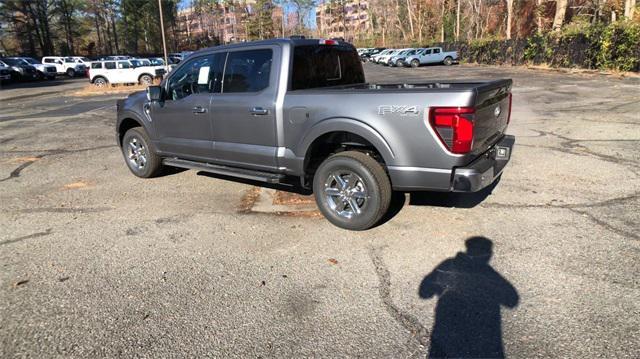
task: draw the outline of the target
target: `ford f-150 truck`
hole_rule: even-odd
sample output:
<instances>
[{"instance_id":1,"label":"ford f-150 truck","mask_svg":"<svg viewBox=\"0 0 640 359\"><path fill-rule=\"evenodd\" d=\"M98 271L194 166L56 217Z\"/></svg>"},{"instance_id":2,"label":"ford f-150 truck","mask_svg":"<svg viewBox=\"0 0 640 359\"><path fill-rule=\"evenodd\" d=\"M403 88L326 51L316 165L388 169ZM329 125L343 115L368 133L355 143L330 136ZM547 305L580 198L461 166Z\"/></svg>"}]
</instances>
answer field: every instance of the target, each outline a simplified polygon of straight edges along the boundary
<instances>
[{"instance_id":1,"label":"ford f-150 truck","mask_svg":"<svg viewBox=\"0 0 640 359\"><path fill-rule=\"evenodd\" d=\"M117 103L116 136L129 169L137 176L145 178L159 175L163 166L173 166L270 183L297 184L313 191L319 209L329 221L340 227L353 230L364 230L376 225L389 208L393 191L416 191L475 192L491 184L502 172L510 157L515 137L504 134L510 120L512 80L483 81L442 81L408 84L375 84L366 82L361 62L353 45L336 40L274 39L263 41L222 46L200 50L179 64L159 86L149 86L146 91L134 93Z\"/></svg>"}]
</instances>

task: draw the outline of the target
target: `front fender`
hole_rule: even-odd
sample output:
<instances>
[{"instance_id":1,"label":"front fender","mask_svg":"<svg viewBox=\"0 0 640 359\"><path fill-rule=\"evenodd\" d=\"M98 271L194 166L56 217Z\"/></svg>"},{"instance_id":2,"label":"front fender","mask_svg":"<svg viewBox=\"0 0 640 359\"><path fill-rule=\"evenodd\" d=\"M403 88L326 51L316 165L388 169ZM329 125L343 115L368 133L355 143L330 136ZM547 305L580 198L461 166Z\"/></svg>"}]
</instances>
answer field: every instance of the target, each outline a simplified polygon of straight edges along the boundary
<instances>
[{"instance_id":1,"label":"front fender","mask_svg":"<svg viewBox=\"0 0 640 359\"><path fill-rule=\"evenodd\" d=\"M362 121L350 118L331 118L322 121L316 124L310 129L305 137L300 141L295 150L296 156L304 158L312 144L316 139L326 134L333 132L347 132L355 134L365 139L371 143L381 155L386 163L393 163L395 156L392 149L382 135L373 128Z\"/></svg>"}]
</instances>

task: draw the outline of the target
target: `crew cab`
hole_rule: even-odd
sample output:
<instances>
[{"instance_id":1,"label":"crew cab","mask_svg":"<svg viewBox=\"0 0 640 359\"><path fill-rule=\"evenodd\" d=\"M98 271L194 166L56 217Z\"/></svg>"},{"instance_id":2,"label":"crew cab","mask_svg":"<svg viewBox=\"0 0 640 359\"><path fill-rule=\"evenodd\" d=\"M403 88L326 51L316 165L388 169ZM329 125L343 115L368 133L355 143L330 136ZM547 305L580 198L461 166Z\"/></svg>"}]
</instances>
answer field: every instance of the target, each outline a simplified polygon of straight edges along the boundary
<instances>
[{"instance_id":1,"label":"crew cab","mask_svg":"<svg viewBox=\"0 0 640 359\"><path fill-rule=\"evenodd\" d=\"M404 66L418 67L421 65L431 64L435 64L440 63L449 66L455 63L459 63L459 56L457 51L444 52L441 47L431 47L423 49L415 54L407 57L404 61Z\"/></svg>"},{"instance_id":2,"label":"crew cab","mask_svg":"<svg viewBox=\"0 0 640 359\"><path fill-rule=\"evenodd\" d=\"M42 63L52 65L56 67L56 71L58 75L65 75L65 74L69 77L84 76L87 68L84 64L80 63L74 59L70 57L47 56L42 58Z\"/></svg>"},{"instance_id":3,"label":"crew cab","mask_svg":"<svg viewBox=\"0 0 640 359\"><path fill-rule=\"evenodd\" d=\"M141 84L148 85L152 83L154 78L158 76L156 73L157 69L153 66L145 66L137 67L129 60L121 60L117 61L98 61L92 62L89 72L89 76L90 82L99 87L105 86L108 84Z\"/></svg>"},{"instance_id":4,"label":"crew cab","mask_svg":"<svg viewBox=\"0 0 640 359\"><path fill-rule=\"evenodd\" d=\"M412 84L400 83L378 84L366 83L362 65L354 47L342 41L303 39L275 39L222 46L200 50L183 61L157 86L149 86L146 91L136 92L117 102L116 138L127 165L134 175L145 178L161 175L163 166L179 167L257 181L301 186L313 191L319 209L328 220L339 227L354 230L364 230L376 225L389 208L393 191L413 191L476 192L492 184L502 172L510 157L515 137L504 134L510 119L512 81L507 79L491 81L432 81Z\"/></svg>"}]
</instances>

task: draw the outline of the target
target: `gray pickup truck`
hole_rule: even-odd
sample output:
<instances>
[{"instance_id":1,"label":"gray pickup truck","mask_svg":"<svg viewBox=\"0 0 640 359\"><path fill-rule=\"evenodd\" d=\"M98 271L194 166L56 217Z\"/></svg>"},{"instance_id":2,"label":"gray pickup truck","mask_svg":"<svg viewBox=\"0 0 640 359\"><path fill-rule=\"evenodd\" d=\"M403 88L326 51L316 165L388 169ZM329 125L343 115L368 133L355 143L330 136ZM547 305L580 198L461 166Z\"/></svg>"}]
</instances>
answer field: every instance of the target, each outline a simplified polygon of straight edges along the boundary
<instances>
[{"instance_id":1,"label":"gray pickup truck","mask_svg":"<svg viewBox=\"0 0 640 359\"><path fill-rule=\"evenodd\" d=\"M462 82L444 81L409 84L374 84L365 82L363 68L355 48L350 44L335 40L276 39L202 49L178 65L161 84L118 101L116 132L127 165L136 176L145 178L159 175L163 166L172 166L270 183L294 184L313 191L319 208L326 218L339 227L362 231L376 225L389 208L393 191L418 191L475 192L491 184L502 172L510 157L515 137L504 134L510 119L512 80Z\"/></svg>"}]
</instances>

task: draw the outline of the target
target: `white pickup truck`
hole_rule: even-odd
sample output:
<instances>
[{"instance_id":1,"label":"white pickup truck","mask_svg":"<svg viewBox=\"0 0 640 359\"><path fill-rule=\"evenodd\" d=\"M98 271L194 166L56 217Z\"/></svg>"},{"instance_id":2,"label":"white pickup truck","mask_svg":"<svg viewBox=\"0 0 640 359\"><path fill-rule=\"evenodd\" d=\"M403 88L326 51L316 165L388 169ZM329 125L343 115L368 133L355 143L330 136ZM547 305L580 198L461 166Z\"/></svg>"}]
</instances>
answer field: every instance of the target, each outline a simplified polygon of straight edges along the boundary
<instances>
[{"instance_id":1,"label":"white pickup truck","mask_svg":"<svg viewBox=\"0 0 640 359\"><path fill-rule=\"evenodd\" d=\"M120 60L118 61L98 61L92 62L89 71L90 82L99 87L105 86L108 84L138 84L148 85L152 84L154 78L162 76L162 71L159 72L154 66L145 66L137 67L129 60Z\"/></svg>"},{"instance_id":2,"label":"white pickup truck","mask_svg":"<svg viewBox=\"0 0 640 359\"><path fill-rule=\"evenodd\" d=\"M42 58L42 64L48 64L56 66L56 71L59 76L65 74L70 77L80 76L84 76L86 71L87 67L83 64L70 57L47 56Z\"/></svg>"}]
</instances>

